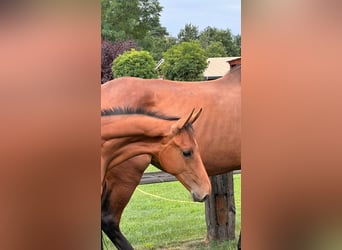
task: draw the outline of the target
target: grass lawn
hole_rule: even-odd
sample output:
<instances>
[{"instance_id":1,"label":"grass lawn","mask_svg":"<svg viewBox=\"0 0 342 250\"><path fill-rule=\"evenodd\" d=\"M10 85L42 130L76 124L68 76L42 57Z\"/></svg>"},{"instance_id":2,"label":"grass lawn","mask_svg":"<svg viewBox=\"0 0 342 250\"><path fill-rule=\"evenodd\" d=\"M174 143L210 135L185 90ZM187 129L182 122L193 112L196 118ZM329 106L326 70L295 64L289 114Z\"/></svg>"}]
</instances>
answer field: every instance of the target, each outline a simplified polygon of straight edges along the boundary
<instances>
[{"instance_id":1,"label":"grass lawn","mask_svg":"<svg viewBox=\"0 0 342 250\"><path fill-rule=\"evenodd\" d=\"M213 249L217 250L224 249L236 249L237 241L217 242L211 242L209 245L205 240L206 236L205 211L204 203L195 203L191 201L190 193L178 182L163 183L143 185L139 185L123 214L120 226L123 233L136 250L155 249ZM236 224L236 235L238 236L240 229L241 206L240 197L240 174L234 175L235 201L237 211ZM107 249L117 249L111 243L107 243ZM153 171L154 169L150 167L147 171Z\"/></svg>"}]
</instances>

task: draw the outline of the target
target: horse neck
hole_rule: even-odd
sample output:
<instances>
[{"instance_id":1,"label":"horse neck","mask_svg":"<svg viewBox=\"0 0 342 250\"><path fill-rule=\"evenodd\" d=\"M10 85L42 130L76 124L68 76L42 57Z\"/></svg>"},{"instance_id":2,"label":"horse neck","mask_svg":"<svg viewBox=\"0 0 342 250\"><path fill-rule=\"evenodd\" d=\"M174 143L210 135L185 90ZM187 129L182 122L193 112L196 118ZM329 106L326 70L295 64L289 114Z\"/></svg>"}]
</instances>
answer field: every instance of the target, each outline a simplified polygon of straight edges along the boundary
<instances>
[{"instance_id":1,"label":"horse neck","mask_svg":"<svg viewBox=\"0 0 342 250\"><path fill-rule=\"evenodd\" d=\"M131 155L131 157L143 154L148 154L158 158L159 153L163 147L164 145L165 137L153 137L155 138L146 137L136 138L136 137L132 139L136 140L135 142L131 142L127 144L122 148L123 150L128 152L129 153L126 153Z\"/></svg>"},{"instance_id":2,"label":"horse neck","mask_svg":"<svg viewBox=\"0 0 342 250\"><path fill-rule=\"evenodd\" d=\"M171 125L175 122L139 115L129 115L125 116L118 116L102 117L101 122L102 154L105 164L109 164L113 167L130 158L142 154L149 154L155 156L157 156L169 134L171 131ZM135 118L134 116L140 116Z\"/></svg>"},{"instance_id":3,"label":"horse neck","mask_svg":"<svg viewBox=\"0 0 342 250\"><path fill-rule=\"evenodd\" d=\"M106 162L111 166L115 166L135 156L144 154L148 154L154 157L158 158L158 154L161 150L163 146L163 137L158 137L152 138L144 136L128 136L123 138L115 139L106 142L105 147L103 147L102 153L104 157Z\"/></svg>"},{"instance_id":4,"label":"horse neck","mask_svg":"<svg viewBox=\"0 0 342 250\"><path fill-rule=\"evenodd\" d=\"M132 137L141 136L141 138L146 137L146 139L160 136L164 135L169 132L170 128L174 121L165 120L143 115L123 115L117 116L101 117L101 136L103 140L125 137Z\"/></svg>"}]
</instances>

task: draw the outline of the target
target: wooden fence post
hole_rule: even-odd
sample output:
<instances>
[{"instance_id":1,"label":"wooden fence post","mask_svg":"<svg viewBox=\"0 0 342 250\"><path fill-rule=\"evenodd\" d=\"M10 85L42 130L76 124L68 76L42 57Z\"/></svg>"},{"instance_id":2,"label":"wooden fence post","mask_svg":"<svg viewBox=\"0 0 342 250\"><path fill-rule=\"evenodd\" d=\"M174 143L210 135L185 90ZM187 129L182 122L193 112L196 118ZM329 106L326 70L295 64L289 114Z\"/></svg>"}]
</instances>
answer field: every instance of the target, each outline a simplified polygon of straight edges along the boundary
<instances>
[{"instance_id":1,"label":"wooden fence post","mask_svg":"<svg viewBox=\"0 0 342 250\"><path fill-rule=\"evenodd\" d=\"M234 172L231 172L224 174L210 177L211 182L212 186L212 194L209 198L205 203L205 210L207 230L207 237L209 241L214 240L231 240L235 239L235 213L236 215L234 196L233 173Z\"/></svg>"}]
</instances>

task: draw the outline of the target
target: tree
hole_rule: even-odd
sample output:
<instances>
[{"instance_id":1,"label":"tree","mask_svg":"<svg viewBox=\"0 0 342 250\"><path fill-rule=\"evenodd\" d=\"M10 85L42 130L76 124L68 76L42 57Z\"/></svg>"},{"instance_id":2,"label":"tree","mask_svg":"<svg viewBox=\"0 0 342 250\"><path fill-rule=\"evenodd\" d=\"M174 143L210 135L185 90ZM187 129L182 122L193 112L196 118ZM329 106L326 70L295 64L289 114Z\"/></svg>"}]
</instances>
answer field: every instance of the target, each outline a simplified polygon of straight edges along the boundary
<instances>
[{"instance_id":1,"label":"tree","mask_svg":"<svg viewBox=\"0 0 342 250\"><path fill-rule=\"evenodd\" d=\"M159 26L148 32L144 38L144 39L138 41L138 44L141 48L150 52L155 61L159 61L162 57L162 54L168 49L175 44L176 44L176 38L170 37L168 37L168 33L165 27L163 27Z\"/></svg>"},{"instance_id":2,"label":"tree","mask_svg":"<svg viewBox=\"0 0 342 250\"><path fill-rule=\"evenodd\" d=\"M112 66L112 64L115 58L126 51L131 49L133 48L137 49L137 46L135 42L131 40L128 40L128 41L121 42L123 41L118 41L113 44L111 42L107 41L103 41L101 45L101 83L104 83L113 79Z\"/></svg>"},{"instance_id":3,"label":"tree","mask_svg":"<svg viewBox=\"0 0 342 250\"><path fill-rule=\"evenodd\" d=\"M118 57L114 60L112 70L115 77L130 76L138 77L147 79L156 78L158 77L158 73L155 68L156 64L149 52L145 51L137 51L133 48L131 51L127 51Z\"/></svg>"},{"instance_id":4,"label":"tree","mask_svg":"<svg viewBox=\"0 0 342 250\"><path fill-rule=\"evenodd\" d=\"M240 56L240 48L237 43L240 40L236 41L234 36L229 29L224 30L215 28L209 26L202 31L199 36L200 44L201 42L202 47L206 49L210 44L210 43L214 41L218 42L218 41L222 43L225 49L226 55L229 56Z\"/></svg>"},{"instance_id":5,"label":"tree","mask_svg":"<svg viewBox=\"0 0 342 250\"><path fill-rule=\"evenodd\" d=\"M212 41L208 46L205 51L207 57L223 57L227 56L225 49L222 43L223 42L217 41Z\"/></svg>"},{"instance_id":6,"label":"tree","mask_svg":"<svg viewBox=\"0 0 342 250\"><path fill-rule=\"evenodd\" d=\"M178 41L183 42L188 42L198 40L199 36L199 34L198 27L193 25L190 23L185 25L184 29L181 29L178 35Z\"/></svg>"},{"instance_id":7,"label":"tree","mask_svg":"<svg viewBox=\"0 0 342 250\"><path fill-rule=\"evenodd\" d=\"M145 39L139 42L139 46L150 52L155 61L158 61L163 58L163 53L167 51L170 48L177 43L177 42L176 38L172 37L160 37L152 36L149 35L145 37Z\"/></svg>"},{"instance_id":8,"label":"tree","mask_svg":"<svg viewBox=\"0 0 342 250\"><path fill-rule=\"evenodd\" d=\"M241 35L237 35L235 36L234 37L234 44L235 42L237 49L238 47L237 51L238 49L238 54L241 55Z\"/></svg>"},{"instance_id":9,"label":"tree","mask_svg":"<svg viewBox=\"0 0 342 250\"><path fill-rule=\"evenodd\" d=\"M207 66L207 58L204 51L201 47L199 43L194 41L192 42L184 42L177 44L173 46L164 53L164 62L162 65L162 71L165 78L172 80L179 80L188 81L203 80L203 72Z\"/></svg>"},{"instance_id":10,"label":"tree","mask_svg":"<svg viewBox=\"0 0 342 250\"><path fill-rule=\"evenodd\" d=\"M144 38L148 31L160 26L160 13L162 10L158 0L129 0L131 1L123 0L101 0L101 6L102 10L101 15L101 35L102 39L111 41L132 39L136 40Z\"/></svg>"}]
</instances>

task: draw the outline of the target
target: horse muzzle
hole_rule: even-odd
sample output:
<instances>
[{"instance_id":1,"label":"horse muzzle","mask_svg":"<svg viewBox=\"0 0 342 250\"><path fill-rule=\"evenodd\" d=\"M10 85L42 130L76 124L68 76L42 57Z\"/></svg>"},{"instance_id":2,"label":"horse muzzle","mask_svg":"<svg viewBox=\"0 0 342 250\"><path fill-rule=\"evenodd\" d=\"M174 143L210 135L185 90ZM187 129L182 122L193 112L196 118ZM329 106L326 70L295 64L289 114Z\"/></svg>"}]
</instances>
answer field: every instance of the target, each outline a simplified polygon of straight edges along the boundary
<instances>
[{"instance_id":1,"label":"horse muzzle","mask_svg":"<svg viewBox=\"0 0 342 250\"><path fill-rule=\"evenodd\" d=\"M205 194L204 196L200 197L194 193L192 193L192 197L193 201L198 202L204 202L209 196L209 194Z\"/></svg>"}]
</instances>

